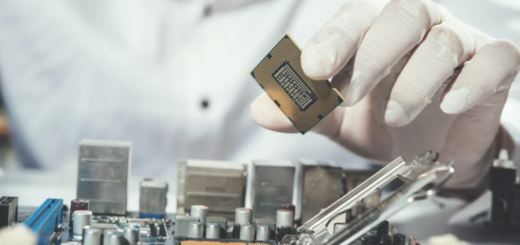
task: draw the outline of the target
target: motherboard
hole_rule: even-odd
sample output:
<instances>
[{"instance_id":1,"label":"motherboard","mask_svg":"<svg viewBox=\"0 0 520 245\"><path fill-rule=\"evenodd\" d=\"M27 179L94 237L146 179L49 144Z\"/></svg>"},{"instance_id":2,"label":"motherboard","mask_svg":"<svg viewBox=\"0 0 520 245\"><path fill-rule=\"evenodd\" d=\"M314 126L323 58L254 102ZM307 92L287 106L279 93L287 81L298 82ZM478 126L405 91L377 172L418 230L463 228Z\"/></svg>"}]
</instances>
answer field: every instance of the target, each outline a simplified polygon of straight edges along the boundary
<instances>
[{"instance_id":1,"label":"motherboard","mask_svg":"<svg viewBox=\"0 0 520 245\"><path fill-rule=\"evenodd\" d=\"M155 179L143 179L140 183L139 212L127 211L128 180L131 167L131 143L85 140L79 143L78 170L76 199L67 204L58 198L42 199L42 205L36 208L18 206L19 197L0 197L0 225L5 229L22 224L38 235L38 244L127 245L218 245L222 244L241 245L341 245L348 244L371 245L417 245L412 236L397 231L386 219L408 202L425 198L436 193L435 189L423 190L427 185L435 181L445 182L446 177L435 172L453 172L451 165L438 163L436 153L428 152L407 163L400 157L379 170L353 170L339 167L333 162L309 160L293 161L254 161L250 164L202 160L179 160L178 165L177 192L177 213L166 213L168 182ZM403 182L394 192L383 197L382 187L395 180ZM245 207L246 192L250 192L250 207ZM247 187L248 177L253 182Z\"/></svg>"}]
</instances>

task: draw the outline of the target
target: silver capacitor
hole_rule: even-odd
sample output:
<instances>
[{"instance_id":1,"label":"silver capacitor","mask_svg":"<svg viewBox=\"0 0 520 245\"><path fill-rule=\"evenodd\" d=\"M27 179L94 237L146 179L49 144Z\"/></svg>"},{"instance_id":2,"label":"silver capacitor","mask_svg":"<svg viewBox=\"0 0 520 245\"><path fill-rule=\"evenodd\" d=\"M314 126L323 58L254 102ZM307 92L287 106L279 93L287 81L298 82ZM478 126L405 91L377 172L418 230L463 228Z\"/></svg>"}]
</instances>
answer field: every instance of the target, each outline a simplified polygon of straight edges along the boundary
<instances>
[{"instance_id":1,"label":"silver capacitor","mask_svg":"<svg viewBox=\"0 0 520 245\"><path fill-rule=\"evenodd\" d=\"M106 229L108 230L104 230L103 235L103 245L120 245L119 236L116 230L110 229Z\"/></svg>"},{"instance_id":2,"label":"silver capacitor","mask_svg":"<svg viewBox=\"0 0 520 245\"><path fill-rule=\"evenodd\" d=\"M254 231L254 227L255 226L247 224L249 225L241 225L240 228L240 240L249 241L253 241L254 239L255 232Z\"/></svg>"},{"instance_id":3,"label":"silver capacitor","mask_svg":"<svg viewBox=\"0 0 520 245\"><path fill-rule=\"evenodd\" d=\"M336 223L335 225L334 223L333 235L335 235L339 233L346 228L347 228L348 224L346 223Z\"/></svg>"},{"instance_id":4,"label":"silver capacitor","mask_svg":"<svg viewBox=\"0 0 520 245\"><path fill-rule=\"evenodd\" d=\"M252 222L252 215L253 211L252 209L241 207L243 208L237 208L235 211L235 224L244 225L251 224Z\"/></svg>"},{"instance_id":5,"label":"silver capacitor","mask_svg":"<svg viewBox=\"0 0 520 245\"><path fill-rule=\"evenodd\" d=\"M282 210L277 210L276 219L276 228L288 227L292 227L293 225L294 214L291 210L287 210L281 209Z\"/></svg>"},{"instance_id":6,"label":"silver capacitor","mask_svg":"<svg viewBox=\"0 0 520 245\"><path fill-rule=\"evenodd\" d=\"M92 221L92 211L86 210L76 210L73 214L73 238L76 240L81 240L83 235L83 228L86 226L90 226Z\"/></svg>"},{"instance_id":7,"label":"silver capacitor","mask_svg":"<svg viewBox=\"0 0 520 245\"><path fill-rule=\"evenodd\" d=\"M123 234L124 238L128 241L129 245L136 245L140 240L140 227L138 226L127 226L129 227L125 227L124 230Z\"/></svg>"},{"instance_id":8,"label":"silver capacitor","mask_svg":"<svg viewBox=\"0 0 520 245\"><path fill-rule=\"evenodd\" d=\"M83 245L101 245L102 243L102 232L100 229L90 228L88 229L86 229L83 235ZM76 210L75 214L77 212Z\"/></svg>"},{"instance_id":9,"label":"silver capacitor","mask_svg":"<svg viewBox=\"0 0 520 245\"><path fill-rule=\"evenodd\" d=\"M193 217L199 218L199 221L203 224L207 223L206 222L206 218L208 214L208 207L203 205L192 205L190 209L190 216Z\"/></svg>"},{"instance_id":10,"label":"silver capacitor","mask_svg":"<svg viewBox=\"0 0 520 245\"><path fill-rule=\"evenodd\" d=\"M271 228L265 225L259 225L261 226L256 226L256 240L259 241L269 241L271 236Z\"/></svg>"},{"instance_id":11,"label":"silver capacitor","mask_svg":"<svg viewBox=\"0 0 520 245\"><path fill-rule=\"evenodd\" d=\"M188 237L191 238L203 238L203 225L199 222L191 222L189 225Z\"/></svg>"},{"instance_id":12,"label":"silver capacitor","mask_svg":"<svg viewBox=\"0 0 520 245\"><path fill-rule=\"evenodd\" d=\"M220 238L221 226L219 223L207 223L206 226L206 238L209 239L218 239Z\"/></svg>"}]
</instances>

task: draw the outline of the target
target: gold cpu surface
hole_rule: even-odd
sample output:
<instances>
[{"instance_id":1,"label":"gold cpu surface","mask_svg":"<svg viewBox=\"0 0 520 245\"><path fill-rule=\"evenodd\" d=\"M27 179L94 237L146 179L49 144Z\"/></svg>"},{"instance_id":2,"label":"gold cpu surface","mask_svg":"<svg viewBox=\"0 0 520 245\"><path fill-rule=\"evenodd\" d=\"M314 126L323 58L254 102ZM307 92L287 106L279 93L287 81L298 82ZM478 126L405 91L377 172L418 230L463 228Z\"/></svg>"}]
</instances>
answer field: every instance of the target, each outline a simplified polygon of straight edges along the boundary
<instances>
[{"instance_id":1,"label":"gold cpu surface","mask_svg":"<svg viewBox=\"0 0 520 245\"><path fill-rule=\"evenodd\" d=\"M299 131L304 134L340 104L345 100L338 91L332 88L329 81L325 80L315 80L311 79L304 74L301 65L301 50L289 35L285 35L279 43L274 47L251 73L253 77L265 91L274 102L290 120Z\"/></svg>"}]
</instances>

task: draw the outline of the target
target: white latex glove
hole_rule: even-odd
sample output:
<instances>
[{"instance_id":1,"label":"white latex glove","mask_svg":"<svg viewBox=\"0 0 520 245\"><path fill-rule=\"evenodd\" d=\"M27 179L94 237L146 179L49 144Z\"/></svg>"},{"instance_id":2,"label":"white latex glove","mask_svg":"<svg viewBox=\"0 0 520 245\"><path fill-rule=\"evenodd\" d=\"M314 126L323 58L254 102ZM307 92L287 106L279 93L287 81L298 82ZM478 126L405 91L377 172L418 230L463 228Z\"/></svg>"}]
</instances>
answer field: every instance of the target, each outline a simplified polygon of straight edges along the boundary
<instances>
[{"instance_id":1,"label":"white latex glove","mask_svg":"<svg viewBox=\"0 0 520 245\"><path fill-rule=\"evenodd\" d=\"M350 0L338 12L309 42L303 50L301 62L304 72L313 79L332 79L332 86L338 89L345 97L345 102L320 122L313 130L330 138L356 154L375 161L386 162L400 155L409 158L428 149L439 151L443 161L454 159L456 171L449 185L455 188L470 188L475 186L485 174L497 147L511 147L498 145L496 138L507 138L508 132L500 129L500 117L511 84L518 72L520 64L520 52L512 42L505 40L496 40L458 20L444 8L429 0ZM263 94L251 104L251 115L257 124L271 130L294 133L298 132L267 95Z\"/></svg>"},{"instance_id":2,"label":"white latex glove","mask_svg":"<svg viewBox=\"0 0 520 245\"><path fill-rule=\"evenodd\" d=\"M19 224L13 227L7 227L0 229L0 245L37 245L37 236L28 228L23 224Z\"/></svg>"}]
</instances>

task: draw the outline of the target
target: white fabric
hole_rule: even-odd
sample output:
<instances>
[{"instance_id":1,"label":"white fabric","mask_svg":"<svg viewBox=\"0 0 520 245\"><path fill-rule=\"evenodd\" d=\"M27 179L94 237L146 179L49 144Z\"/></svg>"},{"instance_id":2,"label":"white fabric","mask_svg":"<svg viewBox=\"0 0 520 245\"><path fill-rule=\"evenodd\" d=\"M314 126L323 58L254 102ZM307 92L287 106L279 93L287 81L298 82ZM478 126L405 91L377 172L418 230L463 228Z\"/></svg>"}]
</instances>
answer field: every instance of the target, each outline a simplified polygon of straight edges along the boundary
<instances>
[{"instance_id":1,"label":"white fabric","mask_svg":"<svg viewBox=\"0 0 520 245\"><path fill-rule=\"evenodd\" d=\"M17 141L23 148L22 154L29 155L37 166L52 168L76 164L77 143L84 138L133 141L133 174L144 176L155 176L167 167L174 167L178 158L197 158L249 162L254 159L285 159L296 160L302 158L333 160L344 166L358 166L366 161L350 153L336 143L319 134L311 133L304 135L274 133L255 125L249 114L249 106L256 96L263 92L248 73L285 33L290 33L302 47L344 4L346 0L304 0L246 0L242 1L170 0L46 0L0 0L0 71L4 95ZM508 1L458 1L441 1L454 15L496 38L508 38L520 44L518 11L508 5ZM509 114L508 121L503 123L513 132L520 132L520 120ZM512 88L513 98L520 99L520 91ZM501 19L483 18L495 12ZM207 109L200 107L203 100L210 102ZM370 151L376 151L384 141L379 141ZM519 111L518 106L508 111ZM428 135L430 131L416 133ZM355 127L357 118L352 118Z\"/></svg>"}]
</instances>

